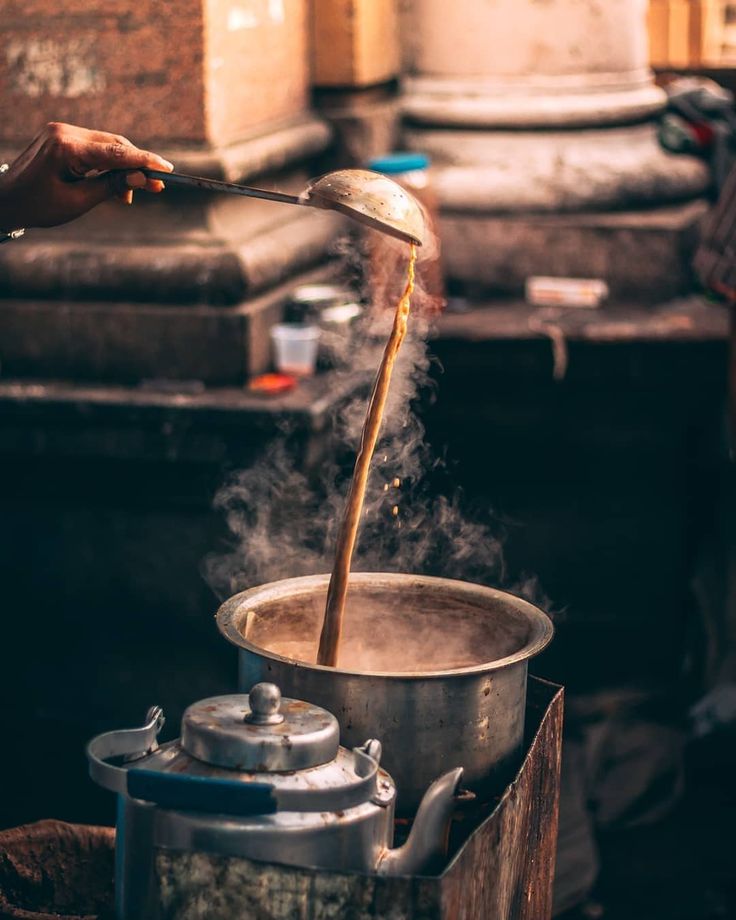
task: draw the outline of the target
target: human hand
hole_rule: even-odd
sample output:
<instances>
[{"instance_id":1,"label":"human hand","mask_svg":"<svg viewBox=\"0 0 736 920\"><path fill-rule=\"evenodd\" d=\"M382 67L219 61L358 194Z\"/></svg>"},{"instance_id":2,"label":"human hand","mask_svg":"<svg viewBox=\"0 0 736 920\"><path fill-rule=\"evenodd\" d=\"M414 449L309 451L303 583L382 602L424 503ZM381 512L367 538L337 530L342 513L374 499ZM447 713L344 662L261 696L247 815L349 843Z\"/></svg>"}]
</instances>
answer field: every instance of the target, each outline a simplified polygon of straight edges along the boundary
<instances>
[{"instance_id":1,"label":"human hand","mask_svg":"<svg viewBox=\"0 0 736 920\"><path fill-rule=\"evenodd\" d=\"M156 154L137 148L123 136L53 122L46 126L0 178L0 228L10 230L20 227L45 227L58 225L75 219L108 198L115 197L130 205L134 189L144 189L150 192L160 192L165 185L160 181L148 178L135 168L144 167L170 172L174 165Z\"/></svg>"}]
</instances>

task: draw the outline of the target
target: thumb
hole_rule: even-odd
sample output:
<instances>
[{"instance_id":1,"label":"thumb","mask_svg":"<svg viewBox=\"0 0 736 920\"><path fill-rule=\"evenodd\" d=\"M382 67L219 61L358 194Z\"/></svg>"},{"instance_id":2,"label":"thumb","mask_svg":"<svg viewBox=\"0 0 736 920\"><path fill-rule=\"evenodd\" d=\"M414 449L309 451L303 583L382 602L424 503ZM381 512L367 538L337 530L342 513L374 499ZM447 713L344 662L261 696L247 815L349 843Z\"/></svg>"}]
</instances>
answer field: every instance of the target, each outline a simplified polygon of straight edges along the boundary
<instances>
[{"instance_id":1,"label":"thumb","mask_svg":"<svg viewBox=\"0 0 736 920\"><path fill-rule=\"evenodd\" d=\"M79 180L73 184L74 194L80 207L88 211L109 198L118 196L126 190L125 173L110 172L91 178L87 178Z\"/></svg>"}]
</instances>

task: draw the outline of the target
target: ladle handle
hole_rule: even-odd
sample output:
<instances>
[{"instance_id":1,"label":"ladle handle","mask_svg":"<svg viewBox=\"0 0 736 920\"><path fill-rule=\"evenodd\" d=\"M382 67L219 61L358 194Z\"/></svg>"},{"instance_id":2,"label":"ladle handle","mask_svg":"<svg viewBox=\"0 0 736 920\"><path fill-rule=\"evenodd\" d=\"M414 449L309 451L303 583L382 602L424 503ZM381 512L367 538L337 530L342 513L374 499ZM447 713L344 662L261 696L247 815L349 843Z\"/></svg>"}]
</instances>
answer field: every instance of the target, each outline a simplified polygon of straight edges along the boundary
<instances>
[{"instance_id":1,"label":"ladle handle","mask_svg":"<svg viewBox=\"0 0 736 920\"><path fill-rule=\"evenodd\" d=\"M289 204L302 205L309 203L297 196L222 181L176 173L144 168L139 170L145 174L148 178L161 180L167 184L176 184L185 186L196 187L211 191L222 192Z\"/></svg>"}]
</instances>

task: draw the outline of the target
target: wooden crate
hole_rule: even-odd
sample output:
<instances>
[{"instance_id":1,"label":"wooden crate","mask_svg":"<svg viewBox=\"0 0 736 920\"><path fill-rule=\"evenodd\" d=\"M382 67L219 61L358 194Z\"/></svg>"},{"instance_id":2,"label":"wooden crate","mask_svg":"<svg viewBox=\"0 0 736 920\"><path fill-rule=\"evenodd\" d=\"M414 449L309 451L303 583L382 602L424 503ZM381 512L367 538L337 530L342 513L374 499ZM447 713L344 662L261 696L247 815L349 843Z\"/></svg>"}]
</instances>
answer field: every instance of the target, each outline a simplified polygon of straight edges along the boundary
<instances>
[{"instance_id":1,"label":"wooden crate","mask_svg":"<svg viewBox=\"0 0 736 920\"><path fill-rule=\"evenodd\" d=\"M650 63L655 67L662 68L670 67L675 68L697 66L705 62L716 62L720 59L725 25L725 0L649 0L648 21Z\"/></svg>"},{"instance_id":2,"label":"wooden crate","mask_svg":"<svg viewBox=\"0 0 736 920\"><path fill-rule=\"evenodd\" d=\"M312 80L316 87L362 87L385 82L397 76L400 68L400 56L398 26L398 14L396 0L311 0Z\"/></svg>"},{"instance_id":3,"label":"wooden crate","mask_svg":"<svg viewBox=\"0 0 736 920\"><path fill-rule=\"evenodd\" d=\"M725 35L725 2L721 0L691 0L691 14L689 24L689 47L690 65L695 66L709 62L718 62L721 58Z\"/></svg>"},{"instance_id":4,"label":"wooden crate","mask_svg":"<svg viewBox=\"0 0 736 920\"><path fill-rule=\"evenodd\" d=\"M492 812L471 832L440 876L390 878L302 869L272 865L265 873L263 867L248 860L161 851L157 863L162 917L183 920L244 920L256 917L260 920L338 920L377 920L547 920L551 915L557 829L563 695L560 687L532 678L529 687L527 714L528 750L521 769ZM202 879L207 879L206 892L202 889Z\"/></svg>"}]
</instances>

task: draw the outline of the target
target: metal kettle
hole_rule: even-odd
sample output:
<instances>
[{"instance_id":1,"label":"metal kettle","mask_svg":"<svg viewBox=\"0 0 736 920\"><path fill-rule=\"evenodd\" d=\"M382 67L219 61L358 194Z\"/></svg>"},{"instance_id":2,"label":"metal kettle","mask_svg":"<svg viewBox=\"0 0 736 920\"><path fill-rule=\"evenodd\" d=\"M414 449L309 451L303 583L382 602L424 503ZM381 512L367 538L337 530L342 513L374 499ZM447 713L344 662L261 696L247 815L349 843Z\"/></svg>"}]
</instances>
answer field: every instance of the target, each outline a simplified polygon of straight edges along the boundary
<instances>
[{"instance_id":1,"label":"metal kettle","mask_svg":"<svg viewBox=\"0 0 736 920\"><path fill-rule=\"evenodd\" d=\"M390 776L380 768L381 744L373 739L350 751L340 746L338 720L325 709L297 700L283 698L275 684L259 683L249 693L215 697L193 704L183 714L180 739L158 746L157 737L165 721L160 707L152 708L143 727L106 733L94 738L86 748L92 780L118 794L116 909L118 918L157 916L156 854L161 850L199 852L293 866L394 875L414 875L431 871L444 854L450 817L459 791L463 769L454 769L436 780L425 793L406 844L392 850L396 788ZM122 757L124 761L115 766L108 760Z\"/></svg>"}]
</instances>

